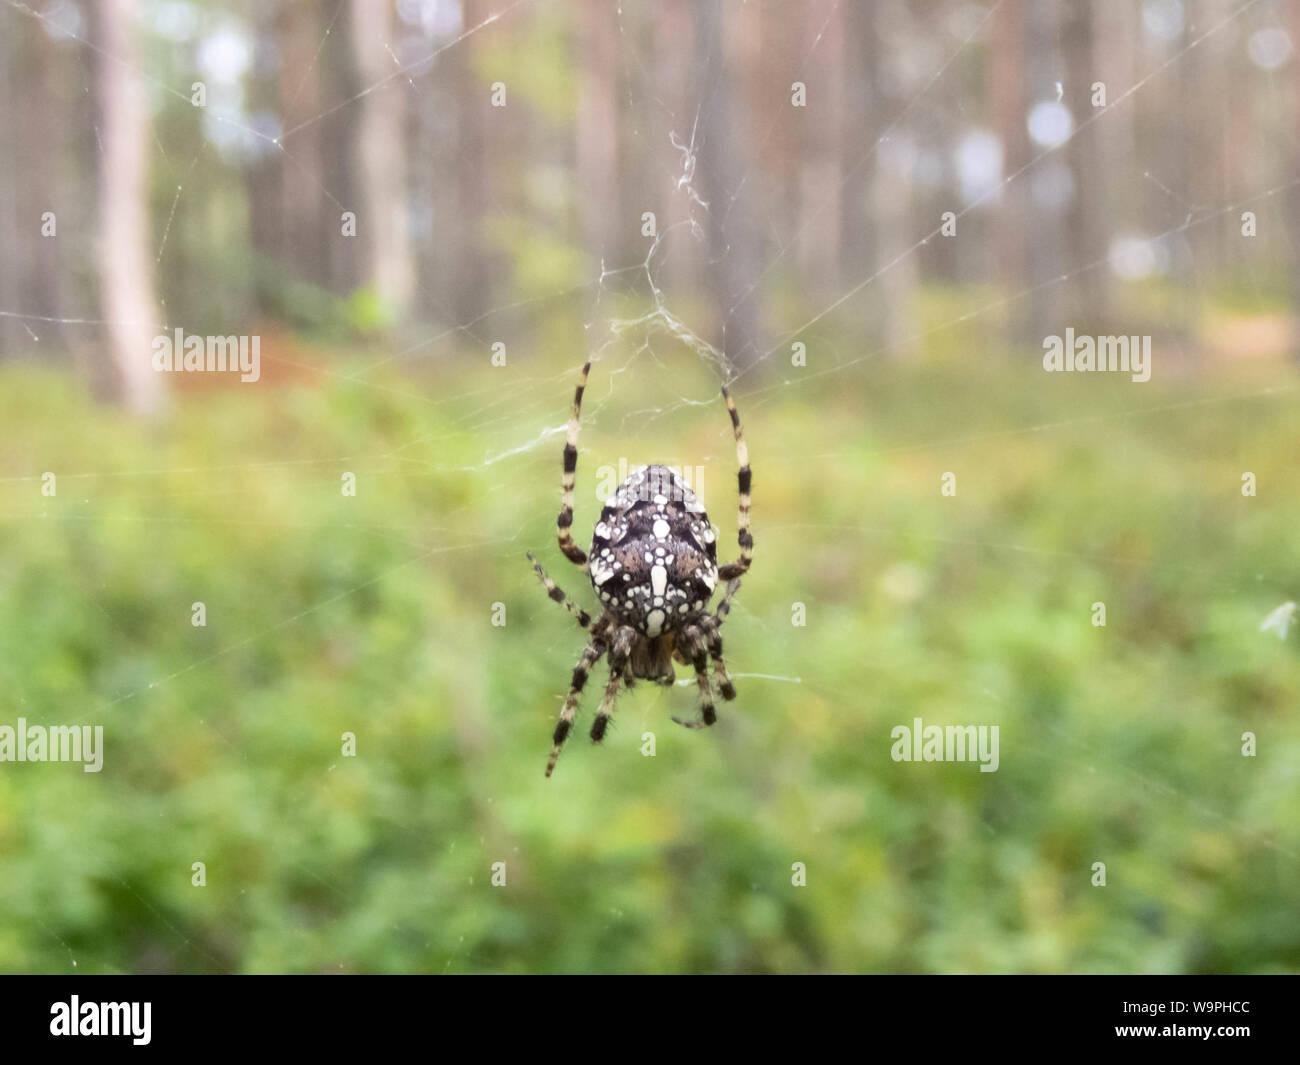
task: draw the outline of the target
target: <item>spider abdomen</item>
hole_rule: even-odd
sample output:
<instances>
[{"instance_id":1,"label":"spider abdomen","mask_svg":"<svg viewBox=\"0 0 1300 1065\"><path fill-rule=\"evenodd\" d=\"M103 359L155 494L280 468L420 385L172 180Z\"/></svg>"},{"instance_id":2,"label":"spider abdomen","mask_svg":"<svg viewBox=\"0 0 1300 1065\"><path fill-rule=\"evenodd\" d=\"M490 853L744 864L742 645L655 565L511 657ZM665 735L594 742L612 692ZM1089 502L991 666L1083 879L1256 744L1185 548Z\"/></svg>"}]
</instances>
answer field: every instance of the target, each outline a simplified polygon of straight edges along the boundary
<instances>
[{"instance_id":1,"label":"spider abdomen","mask_svg":"<svg viewBox=\"0 0 1300 1065\"><path fill-rule=\"evenodd\" d=\"M718 574L715 537L707 513L698 498L678 475L666 466L656 465L636 469L608 500L594 534L589 558L592 583L607 611L649 638L674 630L706 606L716 585Z\"/></svg>"}]
</instances>

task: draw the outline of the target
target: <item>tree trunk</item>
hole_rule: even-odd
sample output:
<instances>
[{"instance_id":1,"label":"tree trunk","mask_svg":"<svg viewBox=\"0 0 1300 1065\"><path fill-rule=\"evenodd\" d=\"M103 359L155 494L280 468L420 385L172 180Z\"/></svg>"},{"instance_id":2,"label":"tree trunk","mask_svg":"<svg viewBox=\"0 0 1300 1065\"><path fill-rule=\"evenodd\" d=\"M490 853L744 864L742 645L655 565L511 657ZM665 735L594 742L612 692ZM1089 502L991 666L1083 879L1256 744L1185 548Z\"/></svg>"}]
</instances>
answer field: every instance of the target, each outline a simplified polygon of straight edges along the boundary
<instances>
[{"instance_id":1,"label":"tree trunk","mask_svg":"<svg viewBox=\"0 0 1300 1065\"><path fill-rule=\"evenodd\" d=\"M843 45L845 53L841 74L845 101L841 137L847 149L841 152L841 167L843 232L840 244L839 283L842 288L859 282L872 271L876 245L869 206L872 175L879 164L878 151L873 146L881 132L877 89L874 69L879 50L872 13L866 5L849 5L844 12L845 27ZM875 317L862 315L864 321Z\"/></svg>"},{"instance_id":2,"label":"tree trunk","mask_svg":"<svg viewBox=\"0 0 1300 1065\"><path fill-rule=\"evenodd\" d=\"M408 314L415 276L409 237L405 139L406 94L411 90L404 76L392 77L399 65L386 46L395 39L391 4L385 0L351 0L352 39L362 84L377 87L361 100L359 147L363 210L358 217L358 235L364 234L369 254L366 281L375 289L383 305L400 321Z\"/></svg>"},{"instance_id":3,"label":"tree trunk","mask_svg":"<svg viewBox=\"0 0 1300 1065\"><path fill-rule=\"evenodd\" d=\"M1045 336L1059 332L1064 327L1063 316L1066 299L1066 285L1046 283L1069 271L1066 253L1066 205L1058 200L1059 190L1050 191L1054 182L1065 180L1068 173L1064 160L1068 157L1066 147L1046 156L1011 184L1024 186L1026 214L1019 223L1029 235L1029 284L1034 286L1029 295L1028 340L1036 345ZM1060 12L1046 5L1026 5L1027 32L1024 74L1030 109L1054 97L1055 86L1061 75L1060 50ZM1044 149L1039 145L1033 145L1031 158L1041 155Z\"/></svg>"},{"instance_id":4,"label":"tree trunk","mask_svg":"<svg viewBox=\"0 0 1300 1065\"><path fill-rule=\"evenodd\" d=\"M701 3L694 8L697 71L711 72L710 62L723 64L709 95L709 74L702 74L696 86L696 99L701 102L697 166L702 196L711 205L702 221L707 228L710 254L709 283L721 326L716 342L736 369L744 369L758 357L758 292L741 299L758 275L757 239L748 213L733 213L723 229L727 198L738 175L746 172L739 145L742 136L736 126L748 129L751 124L733 117L734 85L739 81L734 62L734 36L724 31L723 20L729 16L721 4Z\"/></svg>"},{"instance_id":5,"label":"tree trunk","mask_svg":"<svg viewBox=\"0 0 1300 1065\"><path fill-rule=\"evenodd\" d=\"M322 147L322 124L314 122L294 135L291 148L293 162L287 164L281 153L274 153L279 182L272 204L278 199L280 220L279 255L298 275L318 284L329 282L327 237L340 233L340 207L327 202ZM294 0L280 8L271 28L281 43L282 64L279 74L279 110L286 128L294 128L322 111L320 86L322 71L318 51L322 32L320 7L309 0ZM332 225L324 229L317 220L332 206Z\"/></svg>"},{"instance_id":6,"label":"tree trunk","mask_svg":"<svg viewBox=\"0 0 1300 1065\"><path fill-rule=\"evenodd\" d=\"M844 223L841 195L844 175L844 35L847 16L842 6L829 0L817 0L805 9L803 21L804 40L798 43L808 61L797 75L817 97L806 109L794 112L796 121L805 127L799 170L799 264L815 302L822 303L837 289ZM821 34L821 41L813 48L815 34Z\"/></svg>"},{"instance_id":7,"label":"tree trunk","mask_svg":"<svg viewBox=\"0 0 1300 1065\"><path fill-rule=\"evenodd\" d=\"M1300 363L1300 341L1294 338L1300 336L1300 242L1294 239L1289 242L1292 251L1291 288L1295 321L1291 351L1292 362ZM1293 232L1300 232L1300 186L1292 186L1285 195L1290 207L1291 228ZM1292 4L1290 8L1290 34L1292 41L1300 42L1300 4ZM1294 131L1292 139L1292 174L1300 174L1300 129ZM1295 83L1295 92L1300 96L1300 62L1293 58L1290 65ZM1240 225L1240 212L1235 216L1234 224Z\"/></svg>"},{"instance_id":8,"label":"tree trunk","mask_svg":"<svg viewBox=\"0 0 1300 1065\"><path fill-rule=\"evenodd\" d=\"M1002 147L1002 179L1019 170L1030 158L1026 119L1027 112L1024 73L1025 10L1019 0L1013 0L998 8L992 16L990 86L995 124ZM1028 178L1028 174L1001 186L995 235L996 270L1001 288L1009 295L1023 289L1028 272L1028 251L1029 213ZM1028 331L1022 304L1012 303L1009 312L1008 333L1023 340Z\"/></svg>"},{"instance_id":9,"label":"tree trunk","mask_svg":"<svg viewBox=\"0 0 1300 1065\"><path fill-rule=\"evenodd\" d=\"M1070 247L1069 269L1077 274L1071 282L1077 294L1076 304L1087 318L1078 324L1094 333L1107 334L1110 326L1109 273L1105 266L1083 269L1105 257L1109 232L1106 169L1098 165L1101 155L1100 123L1085 125L1093 115L1090 84L1099 79L1092 4L1066 6L1061 34L1068 81L1066 101L1074 116L1076 131L1065 150L1074 180L1074 197L1066 221Z\"/></svg>"},{"instance_id":10,"label":"tree trunk","mask_svg":"<svg viewBox=\"0 0 1300 1065\"><path fill-rule=\"evenodd\" d=\"M591 254L611 267L623 265L622 251L633 243L625 237L632 229L630 221L623 216L618 178L618 36L617 11L603 0L584 0L577 17L580 84L575 125L577 177L584 190L579 205L585 242Z\"/></svg>"},{"instance_id":11,"label":"tree trunk","mask_svg":"<svg viewBox=\"0 0 1300 1065\"><path fill-rule=\"evenodd\" d=\"M872 141L870 200L871 228L875 238L870 275L877 278L853 297L866 299L868 307L878 315L877 335L887 357L897 359L909 356L909 306L916 288L920 269L916 252L907 252L917 238L915 233L913 181L909 171L888 159L892 144ZM869 29L877 57L885 46L887 25L893 16L887 6L873 6L870 13L875 23ZM877 62L875 89L882 111L896 116L905 105L896 97L888 95L887 79Z\"/></svg>"},{"instance_id":12,"label":"tree trunk","mask_svg":"<svg viewBox=\"0 0 1300 1065\"><path fill-rule=\"evenodd\" d=\"M154 292L148 202L149 113L144 80L137 72L141 66L132 0L103 0L99 7L100 46L104 57L99 66L99 89L102 112L102 152L99 196L100 214L99 275L102 306L111 358L116 369L121 397L131 410L148 413L157 409L162 401L161 377L152 369L152 339L159 331L159 316Z\"/></svg>"},{"instance_id":13,"label":"tree trunk","mask_svg":"<svg viewBox=\"0 0 1300 1065\"><path fill-rule=\"evenodd\" d=\"M480 233L495 182L488 149L487 125L492 116L487 85L479 78L475 65L477 40L471 38L440 57L445 83L452 88L455 115L454 154L448 165L455 170L445 179L436 183L447 192L441 220L435 208L434 218L443 276L448 278L446 299L460 323L474 321L492 305L493 277ZM479 25L489 13L482 0L464 0L462 7L462 28Z\"/></svg>"}]
</instances>

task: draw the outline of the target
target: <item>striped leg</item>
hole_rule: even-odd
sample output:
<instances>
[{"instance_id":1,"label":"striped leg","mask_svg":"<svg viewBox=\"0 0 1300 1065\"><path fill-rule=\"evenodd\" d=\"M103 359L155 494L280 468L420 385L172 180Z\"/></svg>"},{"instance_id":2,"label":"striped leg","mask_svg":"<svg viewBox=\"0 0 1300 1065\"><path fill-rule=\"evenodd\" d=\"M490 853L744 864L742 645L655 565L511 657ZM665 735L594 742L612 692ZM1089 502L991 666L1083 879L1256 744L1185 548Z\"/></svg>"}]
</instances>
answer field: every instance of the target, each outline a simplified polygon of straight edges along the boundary
<instances>
[{"instance_id":1,"label":"striped leg","mask_svg":"<svg viewBox=\"0 0 1300 1065\"><path fill-rule=\"evenodd\" d=\"M583 367L575 393L571 415L567 428L566 441L563 451L562 507L557 519L557 531L559 546L565 557L585 571L587 567L587 555L574 541L571 534L573 521L579 423L582 398L591 364L589 360Z\"/></svg>"},{"instance_id":2,"label":"striped leg","mask_svg":"<svg viewBox=\"0 0 1300 1065\"><path fill-rule=\"evenodd\" d=\"M736 690L727 672L723 655L723 647L721 638L715 627L708 626L708 647L720 693L724 700L730 701L736 697Z\"/></svg>"},{"instance_id":3,"label":"striped leg","mask_svg":"<svg viewBox=\"0 0 1300 1065\"><path fill-rule=\"evenodd\" d=\"M591 620L590 615L584 610L575 606L566 596L564 592L551 579L530 553L526 553L527 557L532 564L535 571L547 590L548 598L562 605L573 615L580 626L585 629L589 628Z\"/></svg>"},{"instance_id":4,"label":"striped leg","mask_svg":"<svg viewBox=\"0 0 1300 1065\"><path fill-rule=\"evenodd\" d=\"M724 385L722 393L728 408L737 448L739 501L738 506L738 542L741 555L736 562L719 567L719 578L728 581L741 576L749 570L752 558L753 539L750 530L751 478L747 446L743 434L737 410L730 395Z\"/></svg>"},{"instance_id":5,"label":"striped leg","mask_svg":"<svg viewBox=\"0 0 1300 1065\"><path fill-rule=\"evenodd\" d=\"M739 588L741 582L737 577L728 582L722 598L719 602L714 614L718 624L722 623L729 614L731 607L731 602Z\"/></svg>"},{"instance_id":6,"label":"striped leg","mask_svg":"<svg viewBox=\"0 0 1300 1065\"><path fill-rule=\"evenodd\" d=\"M591 728L590 737L593 743L601 743L612 713L612 708L619 689L620 683L624 681L629 661L630 651L635 633L632 628L624 626L615 631L609 653L609 664L610 672L603 698Z\"/></svg>"},{"instance_id":7,"label":"striped leg","mask_svg":"<svg viewBox=\"0 0 1300 1065\"><path fill-rule=\"evenodd\" d=\"M700 721L686 721L673 717L674 722L687 728L696 729L712 726L716 720L716 713L707 671L708 657L706 642L699 630L693 627L688 627L681 633L688 645L688 653L696 674L701 714Z\"/></svg>"},{"instance_id":8,"label":"striped leg","mask_svg":"<svg viewBox=\"0 0 1300 1065\"><path fill-rule=\"evenodd\" d=\"M573 673L570 689L562 708L553 736L553 748L548 761L545 775L549 778L553 771L565 741L572 725L580 694L584 687L591 669L607 649L603 642L593 639L583 651Z\"/></svg>"}]
</instances>

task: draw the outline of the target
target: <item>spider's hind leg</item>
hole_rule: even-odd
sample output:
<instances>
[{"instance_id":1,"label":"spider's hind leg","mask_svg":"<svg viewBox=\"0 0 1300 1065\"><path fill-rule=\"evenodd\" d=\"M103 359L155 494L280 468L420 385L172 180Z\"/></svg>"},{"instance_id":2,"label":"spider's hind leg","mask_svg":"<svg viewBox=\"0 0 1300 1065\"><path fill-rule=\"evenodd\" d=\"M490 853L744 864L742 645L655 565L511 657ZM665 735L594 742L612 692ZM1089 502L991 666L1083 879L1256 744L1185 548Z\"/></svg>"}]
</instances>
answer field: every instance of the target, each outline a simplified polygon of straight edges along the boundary
<instances>
[{"instance_id":1,"label":"spider's hind leg","mask_svg":"<svg viewBox=\"0 0 1300 1065\"><path fill-rule=\"evenodd\" d=\"M570 689L561 710L553 735L553 748L547 764L545 776L551 776L561 751L572 725L580 694L584 687L591 669L607 649L604 641L594 638L583 651L573 672ZM602 627L599 623L597 629Z\"/></svg>"},{"instance_id":2,"label":"spider's hind leg","mask_svg":"<svg viewBox=\"0 0 1300 1065\"><path fill-rule=\"evenodd\" d=\"M719 691L724 700L730 701L736 697L736 691L733 683L727 671L723 655L723 644L716 623L709 623L705 628L707 635L708 651L714 667L714 673L718 683Z\"/></svg>"},{"instance_id":3,"label":"spider's hind leg","mask_svg":"<svg viewBox=\"0 0 1300 1065\"><path fill-rule=\"evenodd\" d=\"M706 639L700 629L694 626L689 626L682 631L681 638L684 645L681 649L684 658L688 658L695 670L700 704L700 721L686 721L673 717L674 722L687 728L696 729L712 726L716 720L716 713L707 669L708 659L708 645Z\"/></svg>"},{"instance_id":4,"label":"spider's hind leg","mask_svg":"<svg viewBox=\"0 0 1300 1065\"><path fill-rule=\"evenodd\" d=\"M723 595L718 604L713 616L719 625L724 621L729 614L731 607L731 603L741 584L740 578L733 578L726 584Z\"/></svg>"},{"instance_id":5,"label":"spider's hind leg","mask_svg":"<svg viewBox=\"0 0 1300 1065\"><path fill-rule=\"evenodd\" d=\"M630 651L636 631L625 626L617 629L611 642L609 653L610 673L603 698L592 725L590 736L593 743L601 743L612 713L612 708L621 683L628 679L630 672Z\"/></svg>"}]
</instances>

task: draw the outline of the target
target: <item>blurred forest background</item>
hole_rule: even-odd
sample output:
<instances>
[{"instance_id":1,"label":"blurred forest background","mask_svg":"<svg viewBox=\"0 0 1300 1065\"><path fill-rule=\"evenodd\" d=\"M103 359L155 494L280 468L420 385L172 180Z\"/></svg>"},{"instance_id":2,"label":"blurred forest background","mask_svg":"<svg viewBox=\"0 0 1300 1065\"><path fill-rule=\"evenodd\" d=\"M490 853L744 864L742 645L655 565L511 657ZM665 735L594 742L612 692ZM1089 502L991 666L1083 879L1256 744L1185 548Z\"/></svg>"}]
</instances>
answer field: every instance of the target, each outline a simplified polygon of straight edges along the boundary
<instances>
[{"instance_id":1,"label":"blurred forest background","mask_svg":"<svg viewBox=\"0 0 1300 1065\"><path fill-rule=\"evenodd\" d=\"M1260 620L1298 592L1295 401L1300 275L1300 4L1278 0L814 0L810 3L556 0L0 0L0 723L104 724L106 768L0 763L0 969L8 971L1294 971L1300 968L1300 661ZM527 548L589 609L592 590L553 548L564 421L579 365L595 358L581 447L575 536L585 543L617 464L664 461L696 469L721 544L735 544L734 449L716 385L730 378L754 453L756 562L724 632L740 693L710 733L685 733L667 720L693 710L694 687L623 693L603 749L583 743L598 684L551 781L542 779L550 731L584 636L543 594L522 555ZM1042 372L1042 339L1066 330L1153 336L1153 381ZM929 724L999 724L1001 769L890 761L890 729L920 716ZM261 381L153 372L151 341L179 327L191 335L258 335Z\"/></svg>"}]
</instances>

